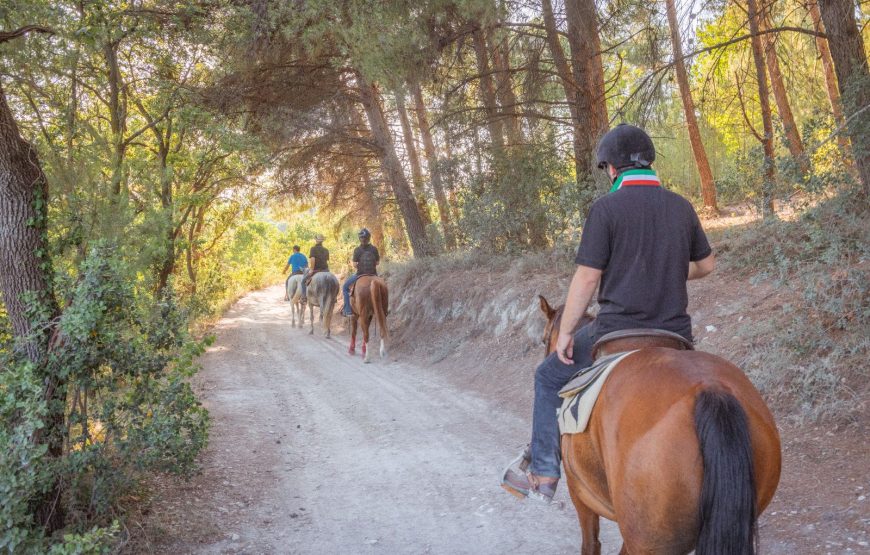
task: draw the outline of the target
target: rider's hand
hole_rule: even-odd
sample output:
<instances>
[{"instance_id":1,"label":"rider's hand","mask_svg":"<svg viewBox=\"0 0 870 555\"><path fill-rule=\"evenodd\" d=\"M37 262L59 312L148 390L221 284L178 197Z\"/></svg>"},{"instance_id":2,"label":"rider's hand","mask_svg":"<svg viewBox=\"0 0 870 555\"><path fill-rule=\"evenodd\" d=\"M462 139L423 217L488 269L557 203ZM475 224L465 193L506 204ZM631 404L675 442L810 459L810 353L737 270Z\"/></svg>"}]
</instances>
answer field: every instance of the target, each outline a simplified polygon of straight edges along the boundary
<instances>
[{"instance_id":1,"label":"rider's hand","mask_svg":"<svg viewBox=\"0 0 870 555\"><path fill-rule=\"evenodd\" d=\"M559 360L566 364L573 364L574 362L572 358L573 354L574 338L572 334L568 334L560 332L557 340L556 351Z\"/></svg>"}]
</instances>

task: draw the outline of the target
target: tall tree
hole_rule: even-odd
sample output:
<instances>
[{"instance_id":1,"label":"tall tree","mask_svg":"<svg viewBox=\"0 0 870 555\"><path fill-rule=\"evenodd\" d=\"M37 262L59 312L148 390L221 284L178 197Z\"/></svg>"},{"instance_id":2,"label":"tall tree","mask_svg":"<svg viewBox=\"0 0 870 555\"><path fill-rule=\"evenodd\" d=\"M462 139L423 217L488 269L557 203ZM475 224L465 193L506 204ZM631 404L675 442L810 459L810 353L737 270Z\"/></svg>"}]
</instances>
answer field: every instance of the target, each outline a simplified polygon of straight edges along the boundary
<instances>
[{"instance_id":1,"label":"tall tree","mask_svg":"<svg viewBox=\"0 0 870 555\"><path fill-rule=\"evenodd\" d=\"M49 457L60 457L63 452L63 437L61 432L64 422L66 392L62 378L49 367L48 360L52 339L52 322L60 313L53 286L53 269L48 240L48 184L34 146L22 138L16 121L8 104L3 86L0 81L0 292L19 348L41 375L49 412L45 418L46 426L33 441L46 445ZM64 526L64 513L59 502L61 484L56 480L42 498L34 500L37 518L50 533ZM45 28L31 25L8 32L0 32L0 44L32 32L51 32Z\"/></svg>"},{"instance_id":2,"label":"tall tree","mask_svg":"<svg viewBox=\"0 0 870 555\"><path fill-rule=\"evenodd\" d=\"M594 0L565 0L568 39L571 50L572 76L578 90L574 98L578 119L578 128L585 130L581 159L577 161L578 167L584 168L583 175L591 175L591 163L598 140L609 126L606 104L597 11Z\"/></svg>"},{"instance_id":3,"label":"tall tree","mask_svg":"<svg viewBox=\"0 0 870 555\"><path fill-rule=\"evenodd\" d=\"M440 163L430 127L429 120L420 85L415 81L411 86L414 102L417 121L424 147L430 181L435 197L444 236L446 247L451 250L456 247L456 239L449 211L449 204L443 187Z\"/></svg>"},{"instance_id":4,"label":"tall tree","mask_svg":"<svg viewBox=\"0 0 870 555\"><path fill-rule=\"evenodd\" d=\"M495 84L489 62L489 54L483 28L477 28L472 33L473 46L475 53L480 85L479 89L487 120L487 125L494 154L498 157L503 155L505 144L503 125L499 115Z\"/></svg>"},{"instance_id":5,"label":"tall tree","mask_svg":"<svg viewBox=\"0 0 870 555\"><path fill-rule=\"evenodd\" d=\"M424 223L427 226L432 223L427 204L422 171L413 132L408 115L405 102L405 92L398 89L395 93L396 104L402 130L406 153L408 157L408 162L411 169L413 188L420 213Z\"/></svg>"},{"instance_id":6,"label":"tall tree","mask_svg":"<svg viewBox=\"0 0 870 555\"><path fill-rule=\"evenodd\" d=\"M782 122L787 147L801 174L806 175L811 171L810 162L806 154L792 110L778 58L776 47L777 35L770 33L769 17L765 15L760 17L760 30L765 31L763 38L766 64L770 78L771 87L779 116Z\"/></svg>"},{"instance_id":7,"label":"tall tree","mask_svg":"<svg viewBox=\"0 0 870 555\"><path fill-rule=\"evenodd\" d=\"M575 175L578 184L582 184L588 177L588 141L584 138L587 132L583 128L583 118L579 115L576 99L578 94L583 93L573 78L572 71L561 43L561 35L558 29L551 0L542 0L542 12L548 46L553 57L555 67L565 94L572 123L572 142L575 165Z\"/></svg>"},{"instance_id":8,"label":"tall tree","mask_svg":"<svg viewBox=\"0 0 870 555\"><path fill-rule=\"evenodd\" d=\"M761 191L762 214L765 219L774 217L773 188L776 178L774 156L773 129L763 48L761 36L759 35L761 15L758 10L756 0L747 0L748 16L751 38L751 46L756 75L763 127L763 135L761 139L764 152L764 176Z\"/></svg>"},{"instance_id":9,"label":"tall tree","mask_svg":"<svg viewBox=\"0 0 870 555\"><path fill-rule=\"evenodd\" d=\"M819 35L826 33L821 17L819 6L817 0L810 0L807 5L816 33L815 42L822 64L827 94L831 108L835 125L845 128L845 118L833 62L827 38ZM838 145L844 159L851 165L851 150L846 132L839 132L837 136Z\"/></svg>"},{"instance_id":10,"label":"tall tree","mask_svg":"<svg viewBox=\"0 0 870 555\"><path fill-rule=\"evenodd\" d=\"M368 81L360 72L356 72L359 96L367 116L373 140L378 147L382 172L393 191L402 216L414 256L419 257L433 254L427 237L424 223L410 187L402 169L384 113L379 91L376 85Z\"/></svg>"},{"instance_id":11,"label":"tall tree","mask_svg":"<svg viewBox=\"0 0 870 555\"><path fill-rule=\"evenodd\" d=\"M855 18L855 6L852 0L818 0L823 23L827 31L828 42L836 73L840 93L848 112L852 112L848 119L848 130L851 141L855 163L862 183L864 196L870 197L870 118L870 71L862 36Z\"/></svg>"},{"instance_id":12,"label":"tall tree","mask_svg":"<svg viewBox=\"0 0 870 555\"><path fill-rule=\"evenodd\" d=\"M674 0L665 0L667 16L669 24L674 60L674 66L682 102L692 150L700 177L703 202L706 208L714 212L718 212L715 184L705 148L701 136L684 60L675 4Z\"/></svg>"}]
</instances>

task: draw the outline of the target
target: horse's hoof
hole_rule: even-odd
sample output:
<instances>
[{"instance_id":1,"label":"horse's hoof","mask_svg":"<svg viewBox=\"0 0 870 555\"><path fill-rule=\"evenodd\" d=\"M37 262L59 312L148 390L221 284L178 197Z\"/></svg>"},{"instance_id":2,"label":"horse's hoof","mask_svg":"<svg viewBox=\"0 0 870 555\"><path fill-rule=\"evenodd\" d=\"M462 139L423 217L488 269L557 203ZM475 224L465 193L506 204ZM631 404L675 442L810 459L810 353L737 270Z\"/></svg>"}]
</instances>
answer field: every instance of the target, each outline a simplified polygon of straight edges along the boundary
<instances>
[{"instance_id":1,"label":"horse's hoof","mask_svg":"<svg viewBox=\"0 0 870 555\"><path fill-rule=\"evenodd\" d=\"M310 332L309 330L309 335L313 335L314 333L312 329Z\"/></svg>"}]
</instances>

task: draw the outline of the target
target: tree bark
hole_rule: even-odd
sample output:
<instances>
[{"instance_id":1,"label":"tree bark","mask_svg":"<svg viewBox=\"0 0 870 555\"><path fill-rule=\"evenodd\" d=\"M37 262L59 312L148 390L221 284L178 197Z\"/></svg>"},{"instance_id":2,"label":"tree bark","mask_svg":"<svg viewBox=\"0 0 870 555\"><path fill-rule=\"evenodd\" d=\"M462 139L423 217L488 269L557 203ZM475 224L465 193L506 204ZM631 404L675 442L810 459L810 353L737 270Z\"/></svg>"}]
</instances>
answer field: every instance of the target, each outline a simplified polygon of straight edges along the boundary
<instances>
[{"instance_id":1,"label":"tree bark","mask_svg":"<svg viewBox=\"0 0 870 555\"><path fill-rule=\"evenodd\" d=\"M365 79L361 73L357 72L357 77L361 102L365 110L374 141L378 147L382 171L394 192L411 245L414 256L419 258L433 253L427 237L424 224L410 187L400 164L386 120L377 87Z\"/></svg>"},{"instance_id":2,"label":"tree bark","mask_svg":"<svg viewBox=\"0 0 870 555\"><path fill-rule=\"evenodd\" d=\"M805 151L791 107L779 63L775 45L776 35L769 33L762 36L765 50L765 55L771 86L779 115L782 122L788 150L804 177L811 172L811 166ZM766 17L760 17L760 28L766 31L770 27Z\"/></svg>"},{"instance_id":3,"label":"tree bark","mask_svg":"<svg viewBox=\"0 0 870 555\"><path fill-rule=\"evenodd\" d=\"M444 190L441 174L440 164L429 124L428 117L420 86L415 81L412 85L412 93L414 98L417 121L424 147L424 152L426 157L430 180L435 197L447 249L452 250L456 248L456 239L449 211L449 205Z\"/></svg>"},{"instance_id":4,"label":"tree bark","mask_svg":"<svg viewBox=\"0 0 870 555\"><path fill-rule=\"evenodd\" d=\"M0 289L15 338L20 341L20 347L31 362L38 364L43 362L47 353L49 340L48 323L59 311L54 295L52 280L52 268L47 237L47 205L48 199L47 182L41 168L35 148L21 137L5 96L5 92L0 83ZM30 319L29 310L33 301L42 306L36 313L44 319L35 322Z\"/></svg>"},{"instance_id":5,"label":"tree bark","mask_svg":"<svg viewBox=\"0 0 870 555\"><path fill-rule=\"evenodd\" d=\"M52 337L52 322L60 313L54 294L52 275L53 271L47 236L48 187L35 148L21 137L0 82L0 291L17 344L16 348L41 372L49 413L45 416L46 426L33 441L47 445L49 457L62 457L66 390L62 379L47 367ZM64 526L64 514L60 502L61 485L57 480L46 493L33 501L38 522L50 533Z\"/></svg>"},{"instance_id":6,"label":"tree bark","mask_svg":"<svg viewBox=\"0 0 870 555\"><path fill-rule=\"evenodd\" d=\"M568 37L571 53L572 77L578 89L574 99L578 116L578 127L583 130L582 136L584 139L581 157L578 161L578 166L583 168L583 175L592 176L592 161L598 140L609 127L605 97L603 69L601 62L601 47L598 32L598 19L594 0L565 0Z\"/></svg>"},{"instance_id":7,"label":"tree bark","mask_svg":"<svg viewBox=\"0 0 870 555\"><path fill-rule=\"evenodd\" d=\"M675 70L682 102L692 150L700 177L703 202L705 207L718 214L716 191L711 170L705 148L703 144L695 111L695 107L690 88L683 55L676 10L674 0L665 0L675 64Z\"/></svg>"},{"instance_id":8,"label":"tree bark","mask_svg":"<svg viewBox=\"0 0 870 555\"><path fill-rule=\"evenodd\" d=\"M764 135L761 140L764 152L764 176L761 188L762 214L764 219L775 217L774 206L772 194L773 186L776 178L775 171L773 140L773 130L762 42L759 32L759 25L760 15L757 7L756 0L747 0L749 24L750 28L752 53L757 77L759 100L761 108Z\"/></svg>"},{"instance_id":9,"label":"tree bark","mask_svg":"<svg viewBox=\"0 0 870 555\"><path fill-rule=\"evenodd\" d=\"M403 137L412 175L412 182L418 208L424 223L427 226L432 223L427 204L424 186L422 171L411 125L409 119L406 107L404 93L398 89L395 94L398 113L403 133Z\"/></svg>"},{"instance_id":10,"label":"tree bark","mask_svg":"<svg viewBox=\"0 0 870 555\"><path fill-rule=\"evenodd\" d=\"M832 111L835 126L845 128L845 118L833 62L827 39L816 35L815 40L823 68L827 92ZM837 136L838 145L844 160L853 170L851 149L846 131L840 131ZM817 33L824 33L825 29L822 21L819 7L817 1L810 1L808 5L809 12L813 21L814 28Z\"/></svg>"},{"instance_id":11,"label":"tree bark","mask_svg":"<svg viewBox=\"0 0 870 555\"><path fill-rule=\"evenodd\" d=\"M819 0L819 6L823 23L827 31L828 43L836 74L841 98L843 102L845 112L853 114L847 125L853 151L854 160L862 183L864 197L870 196L870 142L868 136L870 125L870 113L864 112L858 116L857 112L870 106L870 71L862 37L855 18L854 3L850 0Z\"/></svg>"},{"instance_id":12,"label":"tree bark","mask_svg":"<svg viewBox=\"0 0 870 555\"><path fill-rule=\"evenodd\" d=\"M503 126L499 115L496 95L496 91L488 58L488 51L484 34L482 29L478 28L472 34L473 43L476 56L477 68L479 76L481 100L483 104L487 119L487 125L491 140L494 155L499 158L503 156L505 145Z\"/></svg>"}]
</instances>

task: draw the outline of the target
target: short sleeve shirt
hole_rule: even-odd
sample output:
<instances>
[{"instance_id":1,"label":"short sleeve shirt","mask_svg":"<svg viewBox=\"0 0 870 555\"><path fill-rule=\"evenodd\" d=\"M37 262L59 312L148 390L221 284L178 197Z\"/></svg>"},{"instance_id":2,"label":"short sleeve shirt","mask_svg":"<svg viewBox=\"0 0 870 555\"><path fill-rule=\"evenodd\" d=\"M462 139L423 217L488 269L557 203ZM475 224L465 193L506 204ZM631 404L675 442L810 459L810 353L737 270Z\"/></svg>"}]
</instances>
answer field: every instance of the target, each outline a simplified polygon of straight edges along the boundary
<instances>
[{"instance_id":1,"label":"short sleeve shirt","mask_svg":"<svg viewBox=\"0 0 870 555\"><path fill-rule=\"evenodd\" d=\"M377 248L370 244L357 246L353 254L353 261L358 263L357 270L357 275L377 275L376 266L379 261L379 253Z\"/></svg>"},{"instance_id":2,"label":"short sleeve shirt","mask_svg":"<svg viewBox=\"0 0 870 555\"><path fill-rule=\"evenodd\" d=\"M295 273L300 271L308 266L308 261L304 254L300 252L295 252L288 258L288 263L291 267L292 272Z\"/></svg>"},{"instance_id":3,"label":"short sleeve shirt","mask_svg":"<svg viewBox=\"0 0 870 555\"><path fill-rule=\"evenodd\" d=\"M329 250L319 244L314 245L316 246L311 247L309 257L314 259L314 265L312 269L314 271L328 271L329 267L328 263L329 259Z\"/></svg>"},{"instance_id":4,"label":"short sleeve shirt","mask_svg":"<svg viewBox=\"0 0 870 555\"><path fill-rule=\"evenodd\" d=\"M601 308L596 321L596 337L622 329L641 328L657 328L675 332L691 340L691 320L687 312L688 298L686 286L690 262L706 258L712 251L694 208L686 199L663 188L634 186L622 188L601 198L592 205L582 232L581 242L575 260L576 264L603 270L597 299Z\"/></svg>"}]
</instances>

